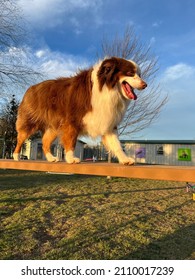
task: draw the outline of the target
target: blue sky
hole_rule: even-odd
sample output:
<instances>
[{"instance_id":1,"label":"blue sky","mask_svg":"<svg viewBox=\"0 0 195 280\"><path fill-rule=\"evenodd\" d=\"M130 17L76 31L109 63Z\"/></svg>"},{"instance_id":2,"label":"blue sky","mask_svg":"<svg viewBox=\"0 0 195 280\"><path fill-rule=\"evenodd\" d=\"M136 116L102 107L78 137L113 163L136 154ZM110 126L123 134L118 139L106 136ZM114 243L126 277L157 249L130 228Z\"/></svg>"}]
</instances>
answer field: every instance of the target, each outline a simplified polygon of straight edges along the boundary
<instances>
[{"instance_id":1,"label":"blue sky","mask_svg":"<svg viewBox=\"0 0 195 280\"><path fill-rule=\"evenodd\" d=\"M28 43L25 47L29 56L34 58L34 66L47 72L49 77L55 77L72 74L80 67L84 68L91 64L95 61L97 51L100 50L101 42L104 36L112 36L123 33L128 24L133 25L137 34L142 42L151 45L152 50L158 58L160 68L158 73L157 80L161 83L162 94L169 94L169 100L155 124L151 126L138 135L132 136L137 139L139 135L143 139L195 139L195 131L194 127L195 119L195 0L165 0L161 1L155 0L81 0L17 0L22 9L25 17L29 23L30 30L29 32L30 38Z\"/></svg>"}]
</instances>

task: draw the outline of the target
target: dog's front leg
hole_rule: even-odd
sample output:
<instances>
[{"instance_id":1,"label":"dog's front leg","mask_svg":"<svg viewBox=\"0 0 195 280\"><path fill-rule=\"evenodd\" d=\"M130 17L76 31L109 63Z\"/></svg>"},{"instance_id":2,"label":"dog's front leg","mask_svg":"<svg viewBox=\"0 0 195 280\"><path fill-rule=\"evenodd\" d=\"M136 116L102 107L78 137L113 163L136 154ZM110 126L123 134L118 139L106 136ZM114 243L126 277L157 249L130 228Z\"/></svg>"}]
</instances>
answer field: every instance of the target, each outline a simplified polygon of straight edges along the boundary
<instances>
[{"instance_id":1,"label":"dog's front leg","mask_svg":"<svg viewBox=\"0 0 195 280\"><path fill-rule=\"evenodd\" d=\"M121 163L127 165L133 165L135 161L134 160L133 158L127 157L127 156L124 152L121 145L119 140L118 138L118 134L116 128L113 132L106 134L102 137L102 141L105 146L109 152L110 152L115 156L118 158L120 164Z\"/></svg>"},{"instance_id":2,"label":"dog's front leg","mask_svg":"<svg viewBox=\"0 0 195 280\"><path fill-rule=\"evenodd\" d=\"M66 154L65 156L66 162L71 164L74 163L79 163L80 161L80 159L74 156L74 152L76 144L78 133L78 132L75 127L70 124L65 124L67 125L61 126L61 131L60 135L61 143L63 146L65 150Z\"/></svg>"}]
</instances>

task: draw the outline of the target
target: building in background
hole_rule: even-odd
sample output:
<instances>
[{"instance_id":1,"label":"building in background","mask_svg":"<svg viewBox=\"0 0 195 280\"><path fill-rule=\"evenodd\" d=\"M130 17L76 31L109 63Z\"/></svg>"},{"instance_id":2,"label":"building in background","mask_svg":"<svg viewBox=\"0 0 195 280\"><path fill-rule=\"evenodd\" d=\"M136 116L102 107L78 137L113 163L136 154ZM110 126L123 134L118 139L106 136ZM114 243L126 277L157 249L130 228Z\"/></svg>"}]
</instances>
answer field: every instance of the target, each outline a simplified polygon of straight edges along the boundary
<instances>
[{"instance_id":1,"label":"building in background","mask_svg":"<svg viewBox=\"0 0 195 280\"><path fill-rule=\"evenodd\" d=\"M31 139L26 140L22 147L21 154L21 158L25 159L36 160L45 160L45 157L42 148L42 139L40 138L35 138L31 140ZM64 153L65 153L63 148L60 144L58 138L53 142L53 143L51 147L51 151L53 155L58 157L60 160L64 160ZM75 156L83 160L84 148L84 146L86 143L80 140L77 140L77 142L75 150Z\"/></svg>"},{"instance_id":2,"label":"building in background","mask_svg":"<svg viewBox=\"0 0 195 280\"><path fill-rule=\"evenodd\" d=\"M135 162L139 164L149 164L170 165L191 166L195 166L195 140L121 140L121 142L123 149L127 155L135 159ZM75 152L75 156L80 158L81 161L108 161L108 153L102 144L102 142L94 146L89 145L84 142L78 139L77 142ZM21 159L40 160L46 160L42 148L42 138L34 138L26 141L23 145L21 152ZM53 143L51 147L52 154L59 157L60 160L64 160L64 149L60 144L57 138ZM5 146L4 139L0 137L0 152L1 150L0 158L2 158L3 152L5 150ZM112 162L117 162L117 158L113 158Z\"/></svg>"},{"instance_id":3,"label":"building in background","mask_svg":"<svg viewBox=\"0 0 195 280\"><path fill-rule=\"evenodd\" d=\"M92 145L86 144L84 146L84 152L83 159L86 161L107 161L108 159L108 153L102 143L100 143L96 145Z\"/></svg>"},{"instance_id":4,"label":"building in background","mask_svg":"<svg viewBox=\"0 0 195 280\"><path fill-rule=\"evenodd\" d=\"M123 148L127 155L134 158L136 163L153 164L170 165L174 165L191 166L195 165L195 140L162 140L164 141L158 140L125 140L121 141Z\"/></svg>"}]
</instances>

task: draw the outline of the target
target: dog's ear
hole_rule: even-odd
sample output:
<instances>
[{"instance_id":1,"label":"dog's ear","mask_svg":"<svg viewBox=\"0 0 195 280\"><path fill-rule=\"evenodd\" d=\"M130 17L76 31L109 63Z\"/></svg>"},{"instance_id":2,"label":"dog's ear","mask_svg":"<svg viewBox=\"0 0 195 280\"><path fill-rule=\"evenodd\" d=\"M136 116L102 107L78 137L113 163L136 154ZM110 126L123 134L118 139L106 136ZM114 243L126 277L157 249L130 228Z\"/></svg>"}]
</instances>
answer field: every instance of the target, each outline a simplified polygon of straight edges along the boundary
<instances>
[{"instance_id":1,"label":"dog's ear","mask_svg":"<svg viewBox=\"0 0 195 280\"><path fill-rule=\"evenodd\" d=\"M102 73L106 74L107 75L108 75L113 72L114 68L115 70L116 65L115 61L110 59L111 60L107 60L102 63L102 68L101 66Z\"/></svg>"},{"instance_id":2,"label":"dog's ear","mask_svg":"<svg viewBox=\"0 0 195 280\"><path fill-rule=\"evenodd\" d=\"M97 73L100 86L100 91L101 91L104 84L106 83L106 84L109 88L113 88L116 83L118 78L116 74L118 71L118 62L117 58L113 57L112 58L104 60L101 65L99 69L98 73Z\"/></svg>"}]
</instances>

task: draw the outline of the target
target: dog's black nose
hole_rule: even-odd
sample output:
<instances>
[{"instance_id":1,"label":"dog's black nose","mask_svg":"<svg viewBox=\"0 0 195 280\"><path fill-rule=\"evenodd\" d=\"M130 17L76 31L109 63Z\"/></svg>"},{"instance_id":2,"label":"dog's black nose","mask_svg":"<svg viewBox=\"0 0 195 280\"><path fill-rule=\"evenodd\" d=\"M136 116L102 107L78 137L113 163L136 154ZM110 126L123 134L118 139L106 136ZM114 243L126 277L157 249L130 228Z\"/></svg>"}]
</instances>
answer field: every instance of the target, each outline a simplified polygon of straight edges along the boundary
<instances>
[{"instance_id":1,"label":"dog's black nose","mask_svg":"<svg viewBox=\"0 0 195 280\"><path fill-rule=\"evenodd\" d=\"M146 82L143 81L142 84L142 89L145 89L147 86Z\"/></svg>"}]
</instances>

